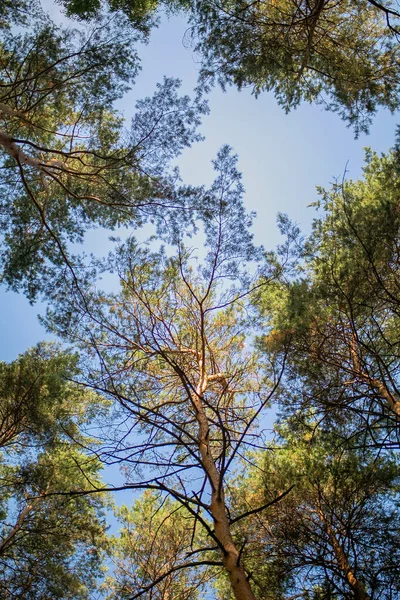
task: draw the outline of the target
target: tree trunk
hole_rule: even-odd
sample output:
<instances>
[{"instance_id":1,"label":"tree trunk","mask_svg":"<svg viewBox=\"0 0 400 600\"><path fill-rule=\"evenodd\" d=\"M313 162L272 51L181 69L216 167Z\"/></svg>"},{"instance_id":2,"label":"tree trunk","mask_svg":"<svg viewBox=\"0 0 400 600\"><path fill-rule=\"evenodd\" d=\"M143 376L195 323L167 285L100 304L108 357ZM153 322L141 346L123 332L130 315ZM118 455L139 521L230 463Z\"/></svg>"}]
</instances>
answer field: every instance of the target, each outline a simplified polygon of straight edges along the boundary
<instances>
[{"instance_id":1,"label":"tree trunk","mask_svg":"<svg viewBox=\"0 0 400 600\"><path fill-rule=\"evenodd\" d=\"M369 597L365 591L363 584L356 576L349 562L348 558L331 525L322 510L321 507L318 512L320 519L324 525L336 558L337 563L341 570L354 595L355 600L369 600Z\"/></svg>"},{"instance_id":2,"label":"tree trunk","mask_svg":"<svg viewBox=\"0 0 400 600\"><path fill-rule=\"evenodd\" d=\"M397 418L400 418L400 401L388 388L384 382L371 376L367 373L363 371L357 351L357 339L355 334L353 334L350 344L350 349L355 375L361 378L364 382L375 390L386 402L391 411L395 414Z\"/></svg>"},{"instance_id":3,"label":"tree trunk","mask_svg":"<svg viewBox=\"0 0 400 600\"><path fill-rule=\"evenodd\" d=\"M4 554L13 543L15 537L23 526L25 519L34 508L38 502L42 501L42 496L36 498L28 505L21 511L15 524L4 538L0 541L0 556Z\"/></svg>"},{"instance_id":4,"label":"tree trunk","mask_svg":"<svg viewBox=\"0 0 400 600\"><path fill-rule=\"evenodd\" d=\"M239 553L231 535L229 521L226 512L226 507L223 497L218 498L218 490L212 493L211 510L214 521L215 534L223 549L223 564L228 574L229 578L236 600L256 600L252 590L244 569L239 560Z\"/></svg>"},{"instance_id":5,"label":"tree trunk","mask_svg":"<svg viewBox=\"0 0 400 600\"><path fill-rule=\"evenodd\" d=\"M199 427L199 449L204 469L212 489L210 508L214 523L214 531L221 550L224 567L229 577L233 592L236 600L256 600L243 567L240 563L240 556L231 534L229 521L226 508L223 482L212 455L209 440L209 425L202 398L207 387L208 379L202 368L202 364L200 360L200 381L192 398L196 413L196 417Z\"/></svg>"}]
</instances>

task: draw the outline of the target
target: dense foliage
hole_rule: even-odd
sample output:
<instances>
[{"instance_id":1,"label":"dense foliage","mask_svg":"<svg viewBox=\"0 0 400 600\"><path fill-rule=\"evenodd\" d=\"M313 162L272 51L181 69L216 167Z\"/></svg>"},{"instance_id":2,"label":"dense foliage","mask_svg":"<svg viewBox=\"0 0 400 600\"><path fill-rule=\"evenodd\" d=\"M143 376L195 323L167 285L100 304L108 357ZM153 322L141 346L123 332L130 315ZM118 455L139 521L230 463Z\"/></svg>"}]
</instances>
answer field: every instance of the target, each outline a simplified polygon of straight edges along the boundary
<instances>
[{"instance_id":1,"label":"dense foliage","mask_svg":"<svg viewBox=\"0 0 400 600\"><path fill-rule=\"evenodd\" d=\"M359 132L367 130L372 116L380 105L393 110L399 106L399 61L398 26L400 14L392 2L312 0L284 0L268 1L228 0L191 2L194 45L202 57L203 65L202 77L215 79L222 85L233 84L239 87L250 86L257 95L263 91L273 91L278 101L287 111L297 106L301 101L316 102L336 112Z\"/></svg>"},{"instance_id":2,"label":"dense foliage","mask_svg":"<svg viewBox=\"0 0 400 600\"><path fill-rule=\"evenodd\" d=\"M32 300L46 286L52 265L71 272L77 278L79 260L70 253L71 242L82 242L85 231L94 226L111 229L121 225L138 226L149 217L165 220L165 211L170 206L176 210L186 208L188 192L175 187L177 176L168 166L173 158L199 137L196 131L200 115L207 109L203 102L178 95L179 82L169 79L159 84L154 96L138 102L130 130L126 130L114 104L132 85L139 68L135 45L143 36L118 14L100 19L89 30L56 27L34 2L30 9L36 14L27 19L24 11L21 31L4 29L0 44L0 186L0 223L3 234L0 264L2 280L15 290L22 288Z\"/></svg>"},{"instance_id":3,"label":"dense foliage","mask_svg":"<svg viewBox=\"0 0 400 600\"><path fill-rule=\"evenodd\" d=\"M244 478L236 486L238 503L249 505L273 499L279 490L294 486L291 492L270 510L250 516L240 531L240 537L247 542L243 554L254 574L255 592L258 598L292 597L297 595L310 598L393 598L398 596L400 583L397 566L399 555L398 538L400 525L399 516L398 458L393 454L378 458L372 452L356 450L344 444L338 444L334 436L315 430L315 421L308 421L308 427L294 425L289 420L279 427L280 435L271 452L256 452L251 458L252 466L246 469Z\"/></svg>"},{"instance_id":4,"label":"dense foliage","mask_svg":"<svg viewBox=\"0 0 400 600\"><path fill-rule=\"evenodd\" d=\"M286 386L282 397L291 412L294 408L307 411L313 406L328 425L341 429L343 435L355 435L357 444L399 445L398 421L400 408L399 393L399 342L397 333L399 314L399 218L398 201L399 179L399 156L397 149L381 157L367 151L363 181L342 181L329 190L320 190L321 198L319 205L323 215L315 220L312 235L298 252L303 256L296 277L283 280L257 298L258 305L268 321L268 334L260 339L260 345L270 352L288 355L289 359L286 374Z\"/></svg>"},{"instance_id":5,"label":"dense foliage","mask_svg":"<svg viewBox=\"0 0 400 600\"><path fill-rule=\"evenodd\" d=\"M98 487L101 464L89 450L94 449L96 441L83 432L98 413L105 412L106 407L102 399L68 381L76 372L76 358L67 353L62 353L52 346L40 345L24 354L11 364L0 363L0 484L2 489L0 508L0 596L6 598L26 598L33 599L52 598L67 599L89 598L96 585L96 579L101 571L101 544L105 534L104 497L86 495L71 497L71 491Z\"/></svg>"},{"instance_id":6,"label":"dense foliage","mask_svg":"<svg viewBox=\"0 0 400 600\"><path fill-rule=\"evenodd\" d=\"M400 14L397 3L385 0L381 2L374 0L255 0L154 0L148 1L126 0L92 1L61 0L69 15L76 15L80 18L89 19L105 10L121 12L135 25L147 28L156 23L155 16L163 10L181 11L188 16L190 25L186 40L198 53L202 65L201 80L207 87L216 81L224 87L230 83L240 88L248 85L256 95L263 91L273 91L278 101L287 112L303 101L316 102L336 112L352 126L356 133L368 130L372 117L380 106L386 107L393 111L399 107L399 24Z\"/></svg>"}]
</instances>

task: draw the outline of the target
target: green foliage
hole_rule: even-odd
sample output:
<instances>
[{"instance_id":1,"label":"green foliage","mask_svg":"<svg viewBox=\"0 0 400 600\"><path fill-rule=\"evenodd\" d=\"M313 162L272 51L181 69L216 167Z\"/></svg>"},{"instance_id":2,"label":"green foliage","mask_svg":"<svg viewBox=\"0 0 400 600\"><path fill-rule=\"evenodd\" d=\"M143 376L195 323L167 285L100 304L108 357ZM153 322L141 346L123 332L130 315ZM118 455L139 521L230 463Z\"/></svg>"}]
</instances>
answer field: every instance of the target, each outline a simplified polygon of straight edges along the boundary
<instances>
[{"instance_id":1,"label":"green foliage","mask_svg":"<svg viewBox=\"0 0 400 600\"><path fill-rule=\"evenodd\" d=\"M112 14L118 11L125 14L134 28L148 34L150 30L151 26L155 24L154 18L154 14L159 4L158 0L107 0L107 3L102 0L58 0L59 4L63 5L67 16L77 18L84 21L91 20L100 16L102 12L108 11Z\"/></svg>"},{"instance_id":2,"label":"green foliage","mask_svg":"<svg viewBox=\"0 0 400 600\"><path fill-rule=\"evenodd\" d=\"M82 427L97 415L105 412L107 405L101 397L68 381L77 374L77 356L66 352L62 352L53 344L40 344L25 353L12 363L0 362L0 448L10 447L14 453L21 451L26 447L36 447L41 448L55 445L70 439L84 443L91 439L83 433Z\"/></svg>"},{"instance_id":3,"label":"green foliage","mask_svg":"<svg viewBox=\"0 0 400 600\"><path fill-rule=\"evenodd\" d=\"M182 11L188 15L191 27L190 34L195 49L201 57L202 65L201 79L207 89L215 80L223 86L233 84L240 88L250 86L256 95L264 91L273 91L278 101L287 112L303 101L320 103L328 110L334 110L353 127L356 134L368 131L372 117L381 106L394 111L399 107L399 88L398 43L400 14L395 4L389 1L377 2L366 0L331 2L327 0L300 1L282 0L252 2L248 0L224 0L220 2L188 0L111 0L103 1L60 0L69 15L88 20L108 11L126 15L133 26L148 33L155 21L156 9Z\"/></svg>"},{"instance_id":4,"label":"green foliage","mask_svg":"<svg viewBox=\"0 0 400 600\"><path fill-rule=\"evenodd\" d=\"M91 598L101 572L102 554L101 546L105 530L104 508L105 500L104 494L81 494L82 490L91 492L101 486L99 474L102 465L93 453L95 442L81 428L97 419L106 406L101 398L66 380L76 374L76 357L68 353L59 353L54 346L42 344L25 353L12 363L0 365L0 440L2 452L0 458L0 483L2 491L0 506L0 597L39 599L53 598L77 600Z\"/></svg>"},{"instance_id":5,"label":"green foliage","mask_svg":"<svg viewBox=\"0 0 400 600\"><path fill-rule=\"evenodd\" d=\"M109 592L108 599L131 598L136 591L151 586L156 580L160 582L141 597L157 600L168 598L179 598L179 600L198 600L209 576L204 568L191 567L190 558L193 548L205 543L198 531L193 535L194 520L192 515L183 508L181 504L147 491L129 508L125 506L118 509L116 514L123 527L118 536L111 537L109 541L109 551L114 567L112 575L105 580L104 588ZM186 564L188 568L180 568Z\"/></svg>"},{"instance_id":6,"label":"green foliage","mask_svg":"<svg viewBox=\"0 0 400 600\"><path fill-rule=\"evenodd\" d=\"M49 289L55 286L51 265L71 272L77 280L80 268L79 259L70 255L70 243L81 243L87 230L95 225L111 229L122 225L137 226L147 220L151 205L154 220L164 222L170 205L177 209L185 206L189 191L175 189L177 177L170 167L171 160L200 136L195 132L201 116L207 108L199 97L192 102L187 96L179 97L177 80L167 79L158 86L154 96L139 102L129 131L124 130L122 118L113 105L131 86L140 68L135 46L144 36L133 28L122 14L99 20L89 29L72 30L57 27L39 11L29 21L29 28L4 30L0 42L0 159L1 163L0 224L2 230L0 272L1 280L14 290L22 289L34 300L39 290L44 291L50 277Z\"/></svg>"},{"instance_id":7,"label":"green foliage","mask_svg":"<svg viewBox=\"0 0 400 600\"><path fill-rule=\"evenodd\" d=\"M56 304L48 322L57 332L80 345L85 356L82 373L73 354L42 343L10 364L0 363L0 596L24 598L87 599L98 591L104 552L115 567L100 588L110 599L131 598L198 600L212 581L218 599L240 598L238 582L249 598L277 600L302 596L305 600L392 599L399 596L399 460L387 448L399 444L400 394L399 312L400 210L399 149L380 157L368 151L363 181L344 181L320 192L322 211L306 244L286 217L279 216L279 226L288 241L268 255L256 281L247 268L262 258L262 251L254 247L235 158L225 145L213 163L218 176L210 189L181 187L171 161L199 137L197 126L207 109L199 94L194 101L178 95L179 82L166 78L152 97L140 101L129 132L114 105L133 83L140 66L135 44L146 39L160 6L189 11L196 48L202 55L202 84L251 86L256 94L271 89L287 111L304 101L322 103L364 132L380 105L395 111L399 105L398 14L392 6L366 0L297 2L291 0L202 2L142 0L60 0L68 15L80 19L80 30L57 28L38 10L33 18L34 0L4 1L0 7L0 225L2 229L1 278L11 289L23 289L33 301L40 289ZM89 227L141 226L149 216L175 251L149 249L130 236L102 267L119 272L121 293L99 293L83 260L70 255L70 243L81 243ZM106 540L104 511L108 499L101 494L99 442L93 434L112 403L118 422L107 421L107 460L121 463L130 489L149 490L130 507L117 510L122 532ZM265 453L262 414L278 394L289 417L278 425L279 443ZM185 246L186 236L199 227L206 243L201 264ZM265 327L253 349L254 324Z\"/></svg>"},{"instance_id":8,"label":"green foliage","mask_svg":"<svg viewBox=\"0 0 400 600\"><path fill-rule=\"evenodd\" d=\"M13 25L26 25L30 17L33 13L33 11L40 10L38 5L37 0L3 0L0 6L0 31L3 29L9 29Z\"/></svg>"},{"instance_id":9,"label":"green foliage","mask_svg":"<svg viewBox=\"0 0 400 600\"><path fill-rule=\"evenodd\" d=\"M223 87L232 83L240 88L250 86L256 95L263 91L272 91L286 111L296 107L301 101L316 102L336 112L359 132L367 130L373 114L381 106L394 110L399 106L398 35L397 25L399 16L391 2L377 3L366 0L331 2L326 0L302 1L282 0L253 2L246 0L224 0L220 2L205 1L192 2L191 11L192 34L195 48L202 57L203 65L202 77L206 81L217 80Z\"/></svg>"},{"instance_id":10,"label":"green foliage","mask_svg":"<svg viewBox=\"0 0 400 600\"><path fill-rule=\"evenodd\" d=\"M153 24L152 17L158 7L186 12L189 16L193 43L202 60L202 79L206 86L216 79L224 88L228 83L240 87L251 86L255 94L271 90L286 111L295 108L301 101L316 102L336 112L359 132L368 130L372 115L382 106L394 111L399 107L398 27L400 15L391 1L379 3L368 0L349 1L336 3L324 0L294 2L290 0L260 1L236 0L211 1L147 0L140 2L129 0L110 0L106 3L96 0L86 2L62 0L67 9L67 14L89 19L105 10L124 12L136 27L148 28Z\"/></svg>"},{"instance_id":11,"label":"green foliage","mask_svg":"<svg viewBox=\"0 0 400 600\"><path fill-rule=\"evenodd\" d=\"M67 16L87 21L98 17L103 13L111 13L120 12L126 15L133 27L146 33L149 33L152 26L157 25L157 17L156 13L157 9L166 9L170 12L175 12L181 9L188 10L191 5L190 0L57 0L65 9Z\"/></svg>"},{"instance_id":12,"label":"green foliage","mask_svg":"<svg viewBox=\"0 0 400 600\"><path fill-rule=\"evenodd\" d=\"M280 443L272 451L255 453L247 457L253 464L242 481L237 486L237 502L249 505L266 503L294 484L294 489L279 502L263 511L248 517L244 523L239 525L241 535L246 542L243 554L256 583L255 589L261 599L272 591L272 597L291 597L297 594L307 598L323 598L376 597L389 598L396 597L400 590L400 582L396 566L399 551L397 541L400 525L398 510L400 497L398 484L399 464L395 455L376 458L373 453L355 450L338 443L336 438L328 433L317 431L315 422L309 421L307 427L298 427L294 421L282 424L279 429L281 436ZM274 582L281 585L274 593ZM355 578L348 577L350 570Z\"/></svg>"},{"instance_id":13,"label":"green foliage","mask_svg":"<svg viewBox=\"0 0 400 600\"><path fill-rule=\"evenodd\" d=\"M188 556L188 567L207 566L226 569L232 590L240 585L252 599L251 587L239 557L239 549L230 532L231 490L224 485L228 475L233 471L243 450L262 439L258 426L260 416L269 405L280 375L280 367L268 366L269 379L264 375L261 357L250 342L253 329L249 298L256 276L246 269L247 261L259 259L263 254L253 245L250 230L251 216L247 215L242 204L243 188L236 167L236 159L225 146L219 153L214 165L218 175L210 189L201 191L198 213L206 242L203 260L196 260L194 253L185 247L185 231L174 228L171 235L175 248L168 254L165 248L155 250L130 238L110 258L110 263L120 275L121 293L105 294L88 284L84 298L66 283L58 292L58 304L48 315L48 322L69 341L78 341L86 358L85 375L87 383L116 403L124 431L122 437L120 428L114 433L120 441L110 456L124 465L124 474L131 490L151 489L179 503L193 534L193 548ZM137 594L151 593L151 574L140 583L141 572L136 563L145 559L134 549L132 567L122 564L121 571L129 567L129 578L139 587ZM206 547L197 547L197 532L207 539ZM164 561L155 559L160 569L164 569ZM188 537L181 535L186 550ZM145 550L147 541L143 539L140 544ZM158 554L157 539L152 546ZM133 586L123 580L120 585ZM126 593L117 587L115 593Z\"/></svg>"},{"instance_id":14,"label":"green foliage","mask_svg":"<svg viewBox=\"0 0 400 600\"><path fill-rule=\"evenodd\" d=\"M18 463L10 467L0 466L0 478L3 492L2 505L2 521L0 525L0 593L3 597L34 598L84 599L90 597L96 586L96 578L101 574L101 545L104 534L105 524L103 511L104 499L99 496L70 496L75 492L91 486L99 485L98 471L100 466L97 461L84 455L77 450L65 447L39 454L34 460L19 455ZM66 496L58 495L66 492Z\"/></svg>"},{"instance_id":15,"label":"green foliage","mask_svg":"<svg viewBox=\"0 0 400 600\"><path fill-rule=\"evenodd\" d=\"M397 149L380 157L367 150L363 180L338 182L330 191L320 190L322 215L314 221L312 234L304 246L295 281L289 276L273 288L268 288L255 299L267 325L266 335L258 341L265 351L287 355L286 386L281 395L288 409L316 407L324 417L326 426L336 427L335 422L339 421L342 427L347 424L347 435L361 435L359 443L398 444L398 421L400 413L398 386L400 359L398 336L399 320L399 240L400 222L398 206L399 176L399 156Z\"/></svg>"},{"instance_id":16,"label":"green foliage","mask_svg":"<svg viewBox=\"0 0 400 600\"><path fill-rule=\"evenodd\" d=\"M315 220L313 227L313 234L306 249L313 280L319 287L321 296L325 295L334 302L344 305L346 297L362 311L369 296L371 305L376 295L381 296L384 288L388 297L391 291L395 292L397 248L400 223L398 205L398 195L400 187L400 163L397 149L380 157L367 149L363 179L357 182L349 181L337 184L329 191L321 190L321 203L324 213L322 218Z\"/></svg>"}]
</instances>

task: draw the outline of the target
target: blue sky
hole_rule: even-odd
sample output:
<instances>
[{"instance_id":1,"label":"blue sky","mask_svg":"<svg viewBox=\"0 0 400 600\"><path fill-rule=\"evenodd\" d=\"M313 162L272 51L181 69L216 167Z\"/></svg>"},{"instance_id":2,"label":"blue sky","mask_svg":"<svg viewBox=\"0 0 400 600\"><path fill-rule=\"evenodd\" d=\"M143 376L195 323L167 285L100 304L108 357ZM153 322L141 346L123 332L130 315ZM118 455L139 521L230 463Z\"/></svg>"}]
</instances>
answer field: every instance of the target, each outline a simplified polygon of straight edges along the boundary
<instances>
[{"instance_id":1,"label":"blue sky","mask_svg":"<svg viewBox=\"0 0 400 600\"><path fill-rule=\"evenodd\" d=\"M348 177L357 179L361 174L364 147L369 146L379 152L387 151L394 143L397 115L393 116L383 111L376 116L369 136L362 135L355 141L353 133L337 115L323 111L319 106L303 105L287 116L278 105L272 94L262 94L256 100L247 89L239 93L233 87L225 93L216 88L210 95L210 113L204 120L201 130L206 140L183 153L178 163L185 183L209 184L213 177L211 162L221 145L228 143L239 156L239 168L243 174L243 182L246 189L245 203L248 209L258 212L254 228L256 241L271 250L280 240L275 222L277 211L288 213L307 233L314 211L306 206L317 199L315 185L328 186L337 177L341 178L347 163ZM180 77L184 92L190 94L195 85L199 69L198 58L182 43L188 26L183 18L176 17L169 19L163 18L159 28L153 31L149 45L141 47L142 69L135 87L117 106L129 120L137 99L152 94L156 84L164 75ZM46 337L46 333L37 320L36 314L43 308L39 305L31 307L23 297L0 289L0 327L1 333L0 360L11 360L28 347ZM104 245L105 233L88 235L88 249L96 252ZM55 18L61 19L58 8L49 0L45 4Z\"/></svg>"}]
</instances>

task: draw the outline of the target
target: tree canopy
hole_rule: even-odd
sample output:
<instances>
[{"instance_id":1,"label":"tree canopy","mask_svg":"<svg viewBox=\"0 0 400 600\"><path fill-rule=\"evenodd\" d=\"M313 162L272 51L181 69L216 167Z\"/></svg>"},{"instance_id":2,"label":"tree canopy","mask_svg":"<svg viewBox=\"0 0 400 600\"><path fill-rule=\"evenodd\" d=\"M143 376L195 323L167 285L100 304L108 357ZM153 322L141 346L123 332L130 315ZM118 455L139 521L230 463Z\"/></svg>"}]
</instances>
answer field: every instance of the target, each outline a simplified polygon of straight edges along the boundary
<instances>
[{"instance_id":1,"label":"tree canopy","mask_svg":"<svg viewBox=\"0 0 400 600\"><path fill-rule=\"evenodd\" d=\"M20 32L4 29L0 49L0 118L1 190L0 201L2 237L1 278L14 290L23 289L32 300L46 284L46 278L53 264L77 274L78 259L70 254L71 243L82 242L85 231L93 225L111 229L121 225L138 226L150 216L164 218L166 209L183 209L189 193L176 187L176 176L168 164L184 148L199 138L196 128L207 106L199 99L192 101L186 96L179 97L177 80L167 79L159 85L153 97L138 102L130 130L126 131L121 117L113 105L131 86L140 67L135 45L144 36L116 13L111 20L104 17L87 30L73 30L56 26L36 7L37 15L30 18ZM16 17L21 16L14 6Z\"/></svg>"},{"instance_id":2,"label":"tree canopy","mask_svg":"<svg viewBox=\"0 0 400 600\"><path fill-rule=\"evenodd\" d=\"M398 516L398 456L390 455L376 459L373 453L353 449L337 443L337 439L325 432L311 433L315 423L310 419L306 427L286 421L279 426L279 437L271 451L253 453L252 465L240 483L235 485L237 503L251 505L255 502L272 500L278 491L294 485L291 493L269 509L251 516L241 532L242 539L246 541L243 560L248 560L255 573L255 590L258 598L292 597L297 595L309 598L396 598L400 590L397 565L399 523Z\"/></svg>"},{"instance_id":3,"label":"tree canopy","mask_svg":"<svg viewBox=\"0 0 400 600\"><path fill-rule=\"evenodd\" d=\"M262 313L269 317L269 333L259 343L269 351L289 354L286 373L287 387L284 392L288 406L308 410L312 405L326 421L339 419L342 428L347 423L347 435L355 435L359 444L398 445L399 402L398 383L399 358L397 333L398 325L398 266L399 244L398 201L399 158L397 149L381 157L367 151L363 180L357 181L341 181L330 190L320 190L322 216L315 220L312 234L299 251L303 258L296 277L277 283L273 290L260 295L257 301Z\"/></svg>"},{"instance_id":4,"label":"tree canopy","mask_svg":"<svg viewBox=\"0 0 400 600\"><path fill-rule=\"evenodd\" d=\"M97 413L105 411L104 400L68 381L76 372L76 357L60 352L53 346L39 345L9 364L0 363L0 483L2 491L0 506L0 593L2 597L40 599L47 597L65 599L87 599L97 586L96 580L101 572L101 544L105 534L105 500L101 495L71 497L72 491L99 487L101 463L87 448L94 449L95 440L83 432Z\"/></svg>"},{"instance_id":5,"label":"tree canopy","mask_svg":"<svg viewBox=\"0 0 400 600\"><path fill-rule=\"evenodd\" d=\"M134 25L151 26L155 15L162 10L182 11L188 16L190 26L186 41L198 53L202 65L201 80L207 86L217 81L223 87L233 84L239 88L249 86L256 95L264 91L272 91L286 111L296 108L302 101L319 103L329 110L335 111L353 127L356 134L368 130L373 116L381 106L394 111L399 107L399 57L400 13L396 3L389 1L378 2L374 0L341 1L323 0L255 0L205 0L124 1L114 0L107 2L94 1L81 3L69 0L61 0L68 14L89 19L105 10L115 11L125 14Z\"/></svg>"},{"instance_id":6,"label":"tree canopy","mask_svg":"<svg viewBox=\"0 0 400 600\"><path fill-rule=\"evenodd\" d=\"M254 599L253 593L234 538L232 524L246 517L247 511L242 514L231 514L229 489L225 484L226 479L247 447L262 443L262 436L257 427L257 420L269 404L281 377L282 365L272 366L266 378L256 353L245 347L252 323L246 315L249 292L254 284L242 267L242 261L259 258L248 228L251 223L242 206L240 176L229 148L223 147L214 163L217 174L215 182L202 198L206 252L204 262L198 266L177 231L175 256L168 257L164 251L154 252L140 248L133 239L120 248L113 260L120 274L122 294L105 296L89 287L83 302L81 294L66 294L57 308L49 317L56 330L80 346L89 359L86 368L85 384L117 403L124 416L125 430L123 441L116 450L115 457L125 465L129 489L157 490L180 503L193 518L192 553L198 556L180 567L211 565L224 567L237 598ZM209 538L205 549L194 546L196 526ZM202 554L211 548L215 553L210 557ZM134 596L138 597L147 591L145 587Z\"/></svg>"},{"instance_id":7,"label":"tree canopy","mask_svg":"<svg viewBox=\"0 0 400 600\"><path fill-rule=\"evenodd\" d=\"M202 138L197 129L207 109L206 95L214 83L272 92L287 111L304 101L321 103L342 116L358 132L366 131L377 108L399 108L398 4L373 0L257 1L59 0L77 26L55 25L35 0L4 1L0 6L0 281L34 301L41 294L47 303L46 327L66 344L40 343L11 362L0 362L0 597L40 599L248 600L395 600L400 597L399 563L399 423L400 419L399 288L399 147L381 156L367 149L363 178L358 181L343 179L321 193L311 235L304 237L286 215L278 218L285 240L276 250L255 246L236 157L226 144L214 159L215 181L208 187L183 184L174 160L185 149ZM152 95L139 101L129 128L116 104L133 84L140 69L139 44L146 41L164 11L182 11L189 19L187 38L201 57L199 85L192 98L179 95L179 81L166 77ZM106 235L122 226L129 228L126 239L113 238L114 248L108 257L87 257L83 252L86 230L99 227ZM153 225L151 238L140 242L133 235L147 221ZM123 490L132 494L130 505L115 506L113 494ZM118 281L110 292L102 289L101 277L112 273Z\"/></svg>"},{"instance_id":8,"label":"tree canopy","mask_svg":"<svg viewBox=\"0 0 400 600\"><path fill-rule=\"evenodd\" d=\"M203 65L202 77L215 79L222 85L233 84L239 87L250 86L256 94L271 90L286 111L296 107L301 101L316 102L336 112L359 132L367 130L372 116L381 105L394 111L399 105L398 73L399 35L398 22L400 15L391 2L318 0L312 1L283 0L271 1L223 1L217 2L193 2L191 19L194 44L202 57Z\"/></svg>"},{"instance_id":9,"label":"tree canopy","mask_svg":"<svg viewBox=\"0 0 400 600\"><path fill-rule=\"evenodd\" d=\"M183 600L198 600L210 576L204 566L194 564L190 570L182 568L192 552L193 542L193 528L194 516L189 512L184 510L181 504L147 491L133 505L131 509L124 505L117 510L117 515L123 526L118 535L110 539L109 549L115 568L114 573L104 582L110 600L121 598L132 598L139 590L148 589L147 594L142 594L143 598L149 597L158 600L177 597ZM195 535L196 546L205 542L198 531Z\"/></svg>"}]
</instances>

